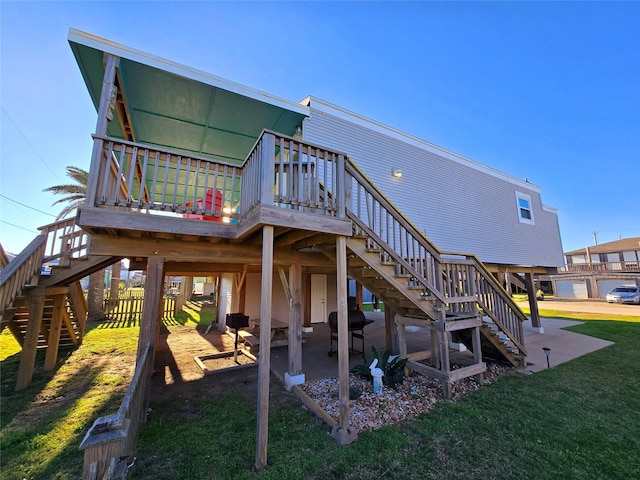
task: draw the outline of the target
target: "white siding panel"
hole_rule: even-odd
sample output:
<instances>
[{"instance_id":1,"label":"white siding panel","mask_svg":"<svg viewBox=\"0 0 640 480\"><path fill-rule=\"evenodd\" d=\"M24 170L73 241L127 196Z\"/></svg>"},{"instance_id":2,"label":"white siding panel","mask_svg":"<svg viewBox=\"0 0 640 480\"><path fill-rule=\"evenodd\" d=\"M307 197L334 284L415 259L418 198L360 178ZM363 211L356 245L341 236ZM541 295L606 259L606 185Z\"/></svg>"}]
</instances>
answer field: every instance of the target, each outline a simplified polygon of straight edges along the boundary
<instances>
[{"instance_id":1,"label":"white siding panel","mask_svg":"<svg viewBox=\"0 0 640 480\"><path fill-rule=\"evenodd\" d=\"M557 215L543 206L536 185L527 190L522 182L510 182L500 177L465 165L428 150L358 124L313 108L312 103L311 116L305 121L304 134L307 140L334 149L346 152L398 208L431 238L441 250L474 253L483 261L503 264L559 267L563 265L563 260ZM516 190L529 195L532 201L535 225L519 223L515 197ZM404 175L400 178L393 178L390 171L394 168L400 168Z\"/></svg>"}]
</instances>

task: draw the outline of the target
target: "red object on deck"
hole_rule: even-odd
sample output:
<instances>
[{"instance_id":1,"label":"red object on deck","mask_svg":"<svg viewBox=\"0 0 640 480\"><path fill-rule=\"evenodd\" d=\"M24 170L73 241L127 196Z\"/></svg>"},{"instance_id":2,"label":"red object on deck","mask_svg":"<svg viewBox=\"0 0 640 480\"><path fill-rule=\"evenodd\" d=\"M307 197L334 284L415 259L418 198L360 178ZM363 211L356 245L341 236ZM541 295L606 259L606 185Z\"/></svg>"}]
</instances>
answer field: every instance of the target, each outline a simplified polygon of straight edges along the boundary
<instances>
[{"instance_id":1,"label":"red object on deck","mask_svg":"<svg viewBox=\"0 0 640 480\"><path fill-rule=\"evenodd\" d=\"M222 222L222 192L216 189L209 189L205 192L204 207L203 204L203 200L201 199L196 200L197 209L203 209L207 212L212 212L219 213L219 216L215 216L199 214L192 214L186 213L182 215L185 218ZM188 209L192 209L193 202L186 202L185 205ZM215 207L213 207L213 202L214 190L215 192Z\"/></svg>"}]
</instances>

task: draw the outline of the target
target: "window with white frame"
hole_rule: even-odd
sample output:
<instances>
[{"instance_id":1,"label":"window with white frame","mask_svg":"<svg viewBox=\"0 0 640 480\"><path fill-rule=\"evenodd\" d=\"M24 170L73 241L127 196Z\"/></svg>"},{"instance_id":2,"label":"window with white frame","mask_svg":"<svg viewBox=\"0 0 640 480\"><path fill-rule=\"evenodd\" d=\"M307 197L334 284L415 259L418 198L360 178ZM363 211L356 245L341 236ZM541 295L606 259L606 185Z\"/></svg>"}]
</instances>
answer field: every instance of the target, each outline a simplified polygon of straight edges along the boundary
<instances>
[{"instance_id":1,"label":"window with white frame","mask_svg":"<svg viewBox=\"0 0 640 480\"><path fill-rule=\"evenodd\" d=\"M532 198L528 195L520 192L516 192L516 198L518 214L518 218L520 223L535 224L531 199Z\"/></svg>"}]
</instances>

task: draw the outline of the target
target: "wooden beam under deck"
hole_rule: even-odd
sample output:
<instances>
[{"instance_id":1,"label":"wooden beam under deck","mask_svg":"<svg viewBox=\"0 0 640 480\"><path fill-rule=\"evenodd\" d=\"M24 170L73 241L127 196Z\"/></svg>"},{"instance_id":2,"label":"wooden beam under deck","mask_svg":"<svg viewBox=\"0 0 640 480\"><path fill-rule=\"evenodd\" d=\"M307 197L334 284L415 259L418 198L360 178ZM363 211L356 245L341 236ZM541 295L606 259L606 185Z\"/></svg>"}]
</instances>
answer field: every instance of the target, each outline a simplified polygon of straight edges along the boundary
<instances>
[{"instance_id":1,"label":"wooden beam under deck","mask_svg":"<svg viewBox=\"0 0 640 480\"><path fill-rule=\"evenodd\" d=\"M194 235L200 237L212 237L235 238L238 226L217 222L213 222L160 215L148 214L104 208L97 208L83 207L79 211L76 223L83 228L91 233L98 233L104 229L151 232L158 234L164 233L174 235Z\"/></svg>"},{"instance_id":2,"label":"wooden beam under deck","mask_svg":"<svg viewBox=\"0 0 640 480\"><path fill-rule=\"evenodd\" d=\"M111 256L124 254L133 257L148 257L156 255L162 256L169 262L191 262L200 263L239 264L260 265L262 261L262 247L255 246L220 244L213 245L201 242L184 242L176 240L141 239L118 237L106 235L92 235L90 250L91 255L100 255ZM298 252L293 249L274 249L274 265L290 265L295 263L310 267L325 267L333 265L322 253L306 252Z\"/></svg>"},{"instance_id":3,"label":"wooden beam under deck","mask_svg":"<svg viewBox=\"0 0 640 480\"><path fill-rule=\"evenodd\" d=\"M177 276L181 275L196 276L210 276L223 273L242 273L245 265L238 263L214 263L192 262L177 262L166 262L164 267L166 276ZM147 262L143 260L130 261L130 269L145 271ZM260 266L250 266L247 273L256 273L261 271Z\"/></svg>"}]
</instances>

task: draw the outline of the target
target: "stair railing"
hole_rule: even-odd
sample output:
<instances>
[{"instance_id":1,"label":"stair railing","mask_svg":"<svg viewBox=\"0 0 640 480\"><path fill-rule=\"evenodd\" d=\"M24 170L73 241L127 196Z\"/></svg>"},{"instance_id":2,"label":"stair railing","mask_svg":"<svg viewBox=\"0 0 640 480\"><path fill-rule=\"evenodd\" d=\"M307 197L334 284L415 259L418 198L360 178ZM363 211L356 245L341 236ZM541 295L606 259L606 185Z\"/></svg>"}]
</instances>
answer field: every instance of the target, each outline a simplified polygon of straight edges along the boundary
<instances>
[{"instance_id":1,"label":"stair railing","mask_svg":"<svg viewBox=\"0 0 640 480\"><path fill-rule=\"evenodd\" d=\"M400 265L397 274L410 276L409 281L422 288L424 293L444 303L446 299L442 293L441 264L440 254L437 249L428 239L409 219L402 214L350 159L346 162L347 180L347 215L357 226L356 234L364 233L372 239L373 243L370 248L382 248L381 261L392 260Z\"/></svg>"},{"instance_id":2,"label":"stair railing","mask_svg":"<svg viewBox=\"0 0 640 480\"><path fill-rule=\"evenodd\" d=\"M382 259L386 255L400 265L400 274L409 274L427 291L455 312L475 302L526 356L522 324L527 318L496 279L474 255L442 252L408 219L401 213L349 158L346 164L347 178L347 215L356 226L355 234L363 233L372 239L372 247L383 249Z\"/></svg>"},{"instance_id":3,"label":"stair railing","mask_svg":"<svg viewBox=\"0 0 640 480\"><path fill-rule=\"evenodd\" d=\"M16 297L22 293L26 285L31 284L37 284L37 278L41 270L46 244L47 237L44 235L39 235L31 241L29 245L4 268L0 272L0 317L3 316L5 309L10 307L13 303Z\"/></svg>"},{"instance_id":4,"label":"stair railing","mask_svg":"<svg viewBox=\"0 0 640 480\"><path fill-rule=\"evenodd\" d=\"M46 249L43 259L43 263L54 263L60 266L69 266L72 259L86 259L88 255L90 236L75 224L75 218L70 218L39 227L41 234L46 237Z\"/></svg>"},{"instance_id":5,"label":"stair railing","mask_svg":"<svg viewBox=\"0 0 640 480\"><path fill-rule=\"evenodd\" d=\"M443 252L443 261L446 262L448 256L463 257L466 263L473 266L475 273L475 288L478 305L484 314L490 317L496 325L518 348L526 357L526 349L524 345L524 337L523 322L527 320L527 316L521 310L508 293L480 260L474 255Z\"/></svg>"}]
</instances>

